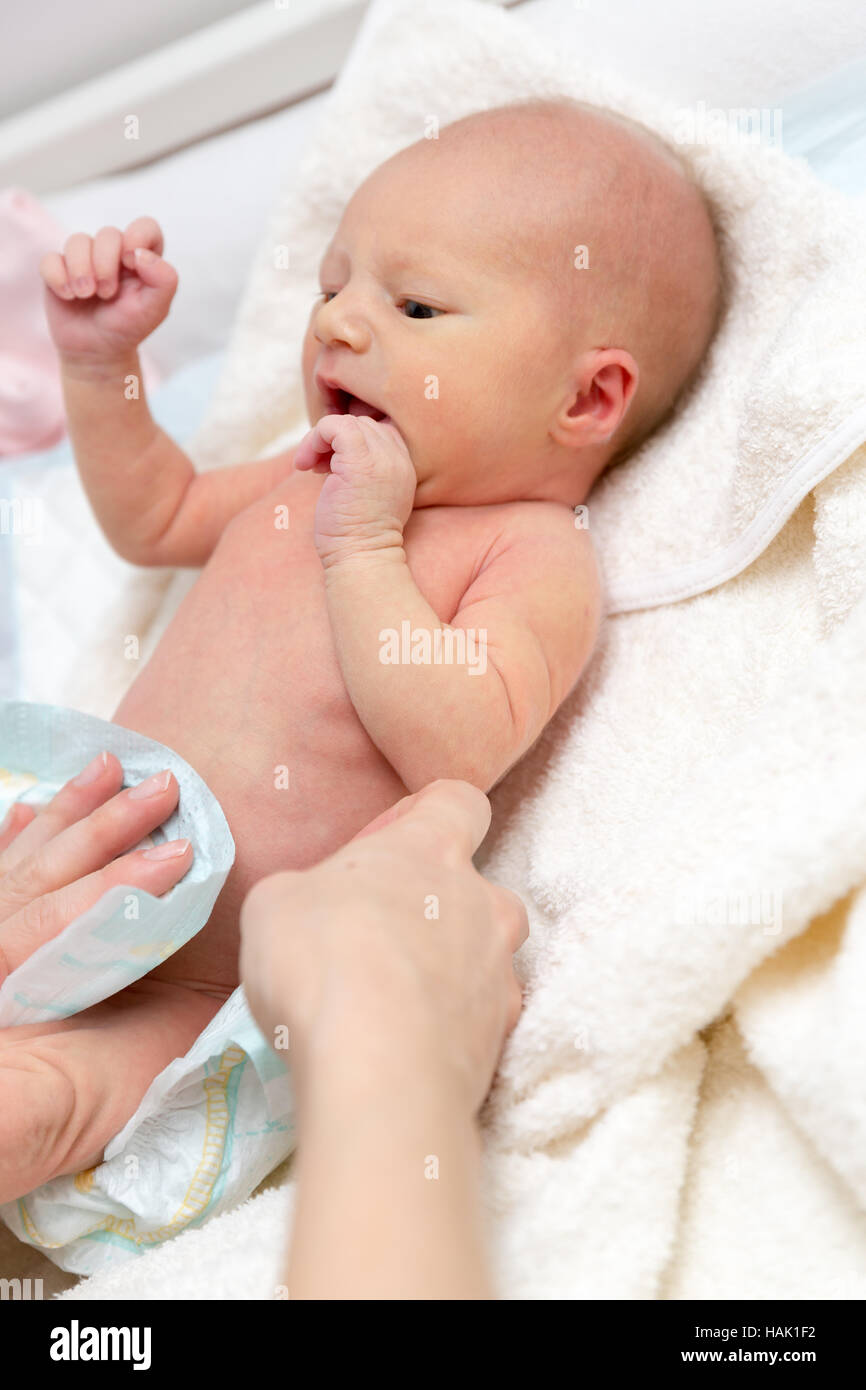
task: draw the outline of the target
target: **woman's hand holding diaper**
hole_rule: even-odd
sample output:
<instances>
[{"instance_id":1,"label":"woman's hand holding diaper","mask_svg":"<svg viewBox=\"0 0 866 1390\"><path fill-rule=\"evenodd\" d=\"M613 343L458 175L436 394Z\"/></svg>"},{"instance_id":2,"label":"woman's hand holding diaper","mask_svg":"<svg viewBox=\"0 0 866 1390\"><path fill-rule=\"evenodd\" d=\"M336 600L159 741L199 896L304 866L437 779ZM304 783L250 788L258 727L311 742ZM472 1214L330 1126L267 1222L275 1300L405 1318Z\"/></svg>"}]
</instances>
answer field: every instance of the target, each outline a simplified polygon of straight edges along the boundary
<instances>
[{"instance_id":1,"label":"woman's hand holding diaper","mask_svg":"<svg viewBox=\"0 0 866 1390\"><path fill-rule=\"evenodd\" d=\"M314 534L316 547L324 568L370 552L402 551L403 527L411 514L417 481L414 467L402 435L391 420L375 421L371 417L333 414L322 417L297 448L295 468L329 474L322 487L316 508Z\"/></svg>"},{"instance_id":2,"label":"woman's hand holding diaper","mask_svg":"<svg viewBox=\"0 0 866 1390\"><path fill-rule=\"evenodd\" d=\"M97 756L79 776L68 781L37 814L32 807L15 803L0 828L0 981L96 901L115 883L127 883L159 897L187 873L193 859L189 840L169 842L180 853L156 858L154 847L131 850L170 815L178 802L178 785L168 770L134 787L122 791L123 771L117 758L105 752Z\"/></svg>"},{"instance_id":3,"label":"woman's hand holding diaper","mask_svg":"<svg viewBox=\"0 0 866 1390\"><path fill-rule=\"evenodd\" d=\"M0 1202L13 1201L58 1176L81 1172L102 1162L105 1146L130 1118L154 1077L175 1057L182 1056L219 1007L212 998L146 976L113 995L71 1016L0 1026ZM171 814L178 801L178 784L168 769L122 791L124 772L116 756L102 752L37 812L15 805L0 829L0 983L117 883L138 887L158 897L172 887L191 866L192 850L188 840L134 849ZM181 853L153 857L173 847Z\"/></svg>"}]
</instances>

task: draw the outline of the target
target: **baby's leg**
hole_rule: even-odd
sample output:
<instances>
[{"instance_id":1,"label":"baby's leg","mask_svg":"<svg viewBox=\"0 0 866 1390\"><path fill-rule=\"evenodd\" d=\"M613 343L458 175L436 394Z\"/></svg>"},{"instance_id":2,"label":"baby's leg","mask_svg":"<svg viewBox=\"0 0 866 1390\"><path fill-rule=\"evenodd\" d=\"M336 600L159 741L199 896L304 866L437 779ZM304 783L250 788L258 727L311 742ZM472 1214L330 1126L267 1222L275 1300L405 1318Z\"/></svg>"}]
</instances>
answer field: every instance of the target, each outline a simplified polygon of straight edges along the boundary
<instances>
[{"instance_id":1,"label":"baby's leg","mask_svg":"<svg viewBox=\"0 0 866 1390\"><path fill-rule=\"evenodd\" d=\"M201 992L145 977L118 994L66 1020L0 1028L0 1203L22 1196L52 1178L92 1167L101 1161L105 1147L135 1112L151 1081L175 1058L184 1055L222 1005L220 1000Z\"/></svg>"}]
</instances>

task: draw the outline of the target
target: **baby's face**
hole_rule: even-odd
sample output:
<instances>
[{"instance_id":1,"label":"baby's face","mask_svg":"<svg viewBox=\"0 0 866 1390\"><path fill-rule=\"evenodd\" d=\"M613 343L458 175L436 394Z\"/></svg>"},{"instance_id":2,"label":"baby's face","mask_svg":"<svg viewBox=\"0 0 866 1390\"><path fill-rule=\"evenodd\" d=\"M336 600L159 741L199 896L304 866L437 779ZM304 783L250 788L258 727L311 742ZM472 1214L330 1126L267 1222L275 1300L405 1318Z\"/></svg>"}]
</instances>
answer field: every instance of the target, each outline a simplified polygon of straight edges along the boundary
<instances>
[{"instance_id":1,"label":"baby's face","mask_svg":"<svg viewBox=\"0 0 866 1390\"><path fill-rule=\"evenodd\" d=\"M313 309L303 349L305 395L311 422L346 409L348 403L321 380L326 378L391 418L404 437L419 479L416 503L484 504L531 497L548 446L547 427L565 379L561 339L556 330L556 306L542 278L527 271L528 257L515 255L520 230L506 196L493 200L447 159L422 161L407 152L377 169L352 197L320 266L321 295Z\"/></svg>"}]
</instances>

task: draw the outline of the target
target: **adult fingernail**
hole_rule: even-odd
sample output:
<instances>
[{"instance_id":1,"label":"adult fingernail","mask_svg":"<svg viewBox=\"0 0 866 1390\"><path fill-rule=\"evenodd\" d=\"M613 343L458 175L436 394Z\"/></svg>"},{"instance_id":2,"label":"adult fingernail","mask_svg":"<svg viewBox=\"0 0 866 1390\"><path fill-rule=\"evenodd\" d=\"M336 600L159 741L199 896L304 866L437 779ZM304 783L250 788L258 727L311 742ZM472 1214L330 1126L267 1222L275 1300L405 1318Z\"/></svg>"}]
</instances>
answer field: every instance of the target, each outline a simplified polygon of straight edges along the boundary
<instances>
[{"instance_id":1,"label":"adult fingernail","mask_svg":"<svg viewBox=\"0 0 866 1390\"><path fill-rule=\"evenodd\" d=\"M147 248L140 247L135 249L135 257L137 262L147 264L156 260L157 258L154 252Z\"/></svg>"},{"instance_id":2,"label":"adult fingernail","mask_svg":"<svg viewBox=\"0 0 866 1390\"><path fill-rule=\"evenodd\" d=\"M73 779L73 785L81 787L89 784L96 780L104 771L107 765L107 753L103 751L93 759L77 777Z\"/></svg>"},{"instance_id":3,"label":"adult fingernail","mask_svg":"<svg viewBox=\"0 0 866 1390\"><path fill-rule=\"evenodd\" d=\"M153 860L164 860L181 856L185 854L191 843L188 838L167 842L143 851L143 857Z\"/></svg>"},{"instance_id":4,"label":"adult fingernail","mask_svg":"<svg viewBox=\"0 0 866 1390\"><path fill-rule=\"evenodd\" d=\"M151 776L129 790L128 795L130 799L142 799L164 792L168 787L171 775L170 771L167 770Z\"/></svg>"}]
</instances>

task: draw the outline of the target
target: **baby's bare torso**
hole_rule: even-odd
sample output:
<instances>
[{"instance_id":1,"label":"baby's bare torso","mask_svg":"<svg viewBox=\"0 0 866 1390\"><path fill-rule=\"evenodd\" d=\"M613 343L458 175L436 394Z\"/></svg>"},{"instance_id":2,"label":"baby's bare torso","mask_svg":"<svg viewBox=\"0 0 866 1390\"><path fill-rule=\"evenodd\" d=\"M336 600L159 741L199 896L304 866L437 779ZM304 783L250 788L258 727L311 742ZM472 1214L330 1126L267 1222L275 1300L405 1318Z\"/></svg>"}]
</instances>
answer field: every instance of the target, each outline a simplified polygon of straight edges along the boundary
<instances>
[{"instance_id":1,"label":"baby's bare torso","mask_svg":"<svg viewBox=\"0 0 866 1390\"><path fill-rule=\"evenodd\" d=\"M236 844L236 859L206 928L151 975L225 996L238 985L239 911L245 894L258 879L275 871L307 867L335 850L407 792L405 786L366 733L346 692L330 630L322 568L313 540L314 509L323 477L291 473L264 499L248 507L229 524L197 581L180 606L153 655L117 709L113 720L173 748L201 775L220 802ZM404 530L404 546L415 583L442 622L450 622L501 522L508 506L434 507L414 510ZM288 505L288 529L275 526L275 507Z\"/></svg>"}]
</instances>

